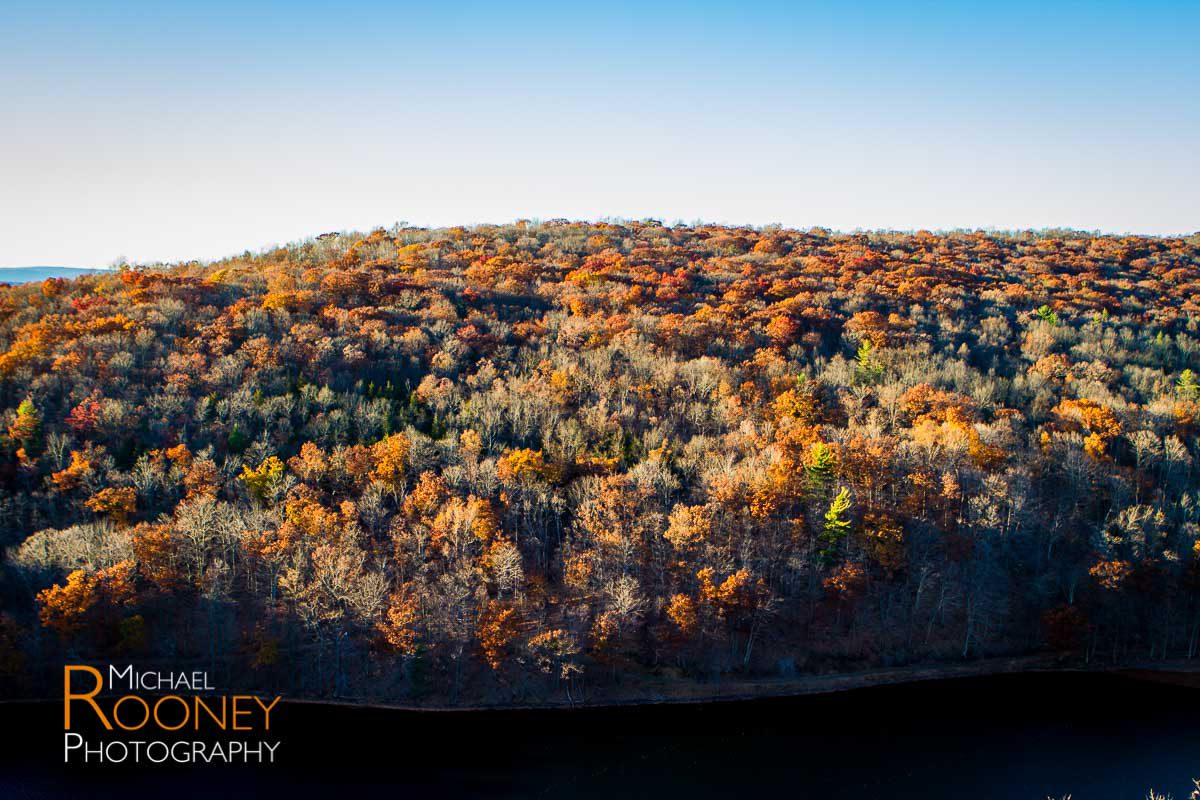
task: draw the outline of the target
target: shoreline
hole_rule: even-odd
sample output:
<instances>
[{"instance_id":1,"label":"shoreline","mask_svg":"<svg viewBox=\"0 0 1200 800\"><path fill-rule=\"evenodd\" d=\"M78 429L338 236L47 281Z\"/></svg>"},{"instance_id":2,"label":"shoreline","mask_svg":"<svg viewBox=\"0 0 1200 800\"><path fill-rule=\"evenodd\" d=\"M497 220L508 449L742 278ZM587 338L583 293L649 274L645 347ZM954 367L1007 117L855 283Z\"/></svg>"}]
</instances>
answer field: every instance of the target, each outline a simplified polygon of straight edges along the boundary
<instances>
[{"instance_id":1,"label":"shoreline","mask_svg":"<svg viewBox=\"0 0 1200 800\"><path fill-rule=\"evenodd\" d=\"M562 698L540 703L522 703L420 706L340 699L283 698L285 703L385 710L444 713L489 711L586 710L614 709L650 706L734 703L807 696L838 694L879 687L919 683L929 683L995 676L1049 673L1112 674L1200 690L1200 661L1136 662L1099 667L1057 664L1053 657L1029 656L988 659L970 664L918 666L821 675L811 675L782 679L767 679L706 683L678 681L662 687L675 693L648 692L644 683L640 690L631 688L627 696L571 702ZM724 689L716 692L702 691L712 687Z\"/></svg>"},{"instance_id":2,"label":"shoreline","mask_svg":"<svg viewBox=\"0 0 1200 800\"><path fill-rule=\"evenodd\" d=\"M745 702L815 695L839 694L877 687L919 683L929 683L995 676L1048 673L1111 674L1190 689L1200 689L1200 659L1157 662L1131 662L1101 666L1063 665L1051 656L1039 655L988 659L966 664L946 664L893 668L781 678L750 679L709 683L681 680L634 684L600 698L573 702L562 696L536 704L528 702L418 705L349 698L314 698L281 696L285 704L433 713L467 713L493 711L560 711L614 709L650 706ZM51 703L61 702L61 698L0 698L0 705Z\"/></svg>"}]
</instances>

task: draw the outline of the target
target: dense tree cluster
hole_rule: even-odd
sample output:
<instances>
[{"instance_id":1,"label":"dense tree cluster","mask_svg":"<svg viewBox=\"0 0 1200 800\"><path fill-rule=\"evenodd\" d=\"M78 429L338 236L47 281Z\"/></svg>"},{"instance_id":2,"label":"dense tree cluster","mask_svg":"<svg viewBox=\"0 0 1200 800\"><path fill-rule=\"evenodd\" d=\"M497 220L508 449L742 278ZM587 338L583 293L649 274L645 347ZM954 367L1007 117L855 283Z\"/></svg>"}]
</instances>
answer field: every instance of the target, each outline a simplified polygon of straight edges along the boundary
<instances>
[{"instance_id":1,"label":"dense tree cluster","mask_svg":"<svg viewBox=\"0 0 1200 800\"><path fill-rule=\"evenodd\" d=\"M137 269L0 290L0 529L4 542L0 682L26 688L65 657L199 663L230 677L305 694L469 701L595 696L614 681L843 669L1052 650L1083 659L1194 657L1200 635L1200 240L1042 233L855 233L661 224L650 220L619 223L519 222L512 225L334 234L213 264Z\"/></svg>"}]
</instances>

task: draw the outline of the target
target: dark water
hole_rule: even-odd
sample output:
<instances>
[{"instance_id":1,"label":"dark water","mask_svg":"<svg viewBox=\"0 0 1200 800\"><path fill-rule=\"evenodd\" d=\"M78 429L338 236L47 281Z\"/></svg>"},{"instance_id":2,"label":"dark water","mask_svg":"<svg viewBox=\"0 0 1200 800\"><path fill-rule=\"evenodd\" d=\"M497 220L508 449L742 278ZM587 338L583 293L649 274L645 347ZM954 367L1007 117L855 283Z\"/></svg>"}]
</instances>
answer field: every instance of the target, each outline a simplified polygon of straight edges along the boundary
<instances>
[{"instance_id":1,"label":"dark water","mask_svg":"<svg viewBox=\"0 0 1200 800\"><path fill-rule=\"evenodd\" d=\"M53 266L32 266L28 267L18 267L0 268L0 283L16 284L43 281L49 278L59 277L68 279L72 279L84 275L104 271L99 269Z\"/></svg>"},{"instance_id":2,"label":"dark water","mask_svg":"<svg viewBox=\"0 0 1200 800\"><path fill-rule=\"evenodd\" d=\"M984 678L866 689L834 695L728 703L617 709L424 713L294 704L276 709L271 731L281 739L279 764L223 766L63 767L61 704L0 706L7 741L0 759L0 798L234 798L238 797L429 798L487 797L688 798L911 798L968 800L1073 796L1074 800L1142 800L1151 787L1184 800L1200 770L1200 692L1110 675L1044 674Z\"/></svg>"}]
</instances>

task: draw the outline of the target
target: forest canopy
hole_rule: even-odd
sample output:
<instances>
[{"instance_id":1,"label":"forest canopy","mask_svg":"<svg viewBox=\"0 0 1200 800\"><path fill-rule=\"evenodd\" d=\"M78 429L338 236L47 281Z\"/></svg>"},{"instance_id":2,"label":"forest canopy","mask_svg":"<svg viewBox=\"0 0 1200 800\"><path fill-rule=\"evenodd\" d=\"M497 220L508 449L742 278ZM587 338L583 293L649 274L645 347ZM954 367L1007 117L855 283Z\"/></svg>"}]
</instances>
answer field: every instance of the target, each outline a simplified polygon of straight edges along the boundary
<instances>
[{"instance_id":1,"label":"forest canopy","mask_svg":"<svg viewBox=\"0 0 1200 800\"><path fill-rule=\"evenodd\" d=\"M1200 626L1200 239L1034 232L873 233L554 220L506 225L328 234L254 255L0 288L0 598L0 686L8 694L36 691L65 657L201 664L238 680L304 695L468 702L602 696L606 686L650 677L702 681L721 675L783 675L1027 653L1114 660L1196 656Z\"/></svg>"}]
</instances>

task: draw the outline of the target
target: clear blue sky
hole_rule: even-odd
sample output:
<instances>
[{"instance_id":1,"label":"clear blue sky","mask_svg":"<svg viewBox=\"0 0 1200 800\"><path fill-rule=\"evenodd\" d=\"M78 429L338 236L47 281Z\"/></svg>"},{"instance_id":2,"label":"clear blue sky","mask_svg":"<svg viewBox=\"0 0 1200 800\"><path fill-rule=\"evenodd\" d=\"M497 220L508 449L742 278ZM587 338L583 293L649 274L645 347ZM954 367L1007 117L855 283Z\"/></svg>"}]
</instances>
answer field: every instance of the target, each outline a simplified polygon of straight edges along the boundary
<instances>
[{"instance_id":1,"label":"clear blue sky","mask_svg":"<svg viewBox=\"0 0 1200 800\"><path fill-rule=\"evenodd\" d=\"M134 261L211 258L334 230L408 222L433 225L539 218L645 217L839 228L1073 227L1121 232L1176 233L1200 230L1200 2L824 3L427 3L203 2L0 2L0 264L105 265L122 255Z\"/></svg>"}]
</instances>

